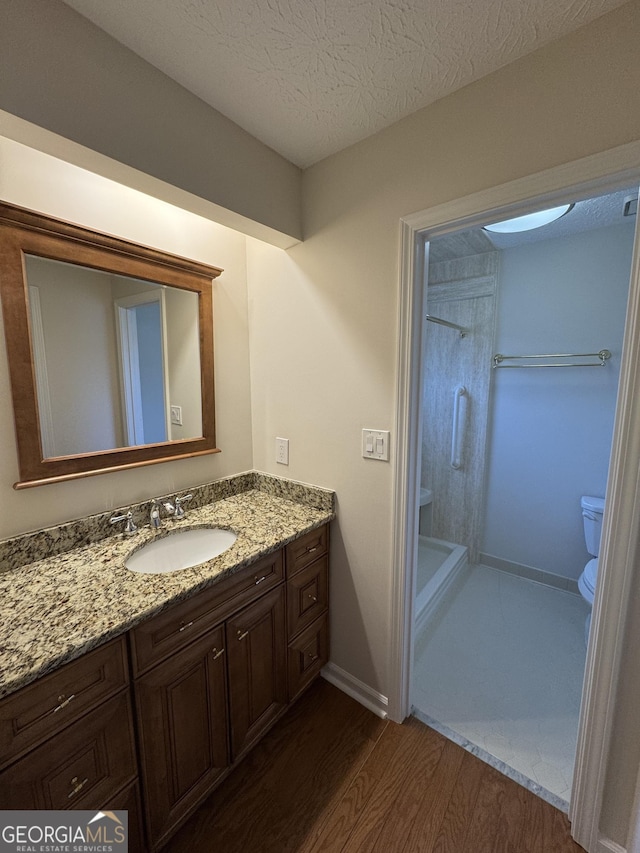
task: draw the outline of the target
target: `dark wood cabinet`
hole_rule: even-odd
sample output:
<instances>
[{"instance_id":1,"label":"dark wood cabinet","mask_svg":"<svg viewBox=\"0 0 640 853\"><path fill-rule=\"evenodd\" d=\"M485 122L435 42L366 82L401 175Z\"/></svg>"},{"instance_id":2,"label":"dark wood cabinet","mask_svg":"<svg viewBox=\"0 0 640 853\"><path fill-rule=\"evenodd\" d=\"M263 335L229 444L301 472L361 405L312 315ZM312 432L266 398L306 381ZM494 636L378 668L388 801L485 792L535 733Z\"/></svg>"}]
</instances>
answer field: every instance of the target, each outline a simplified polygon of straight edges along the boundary
<instances>
[{"instance_id":1,"label":"dark wood cabinet","mask_svg":"<svg viewBox=\"0 0 640 853\"><path fill-rule=\"evenodd\" d=\"M105 801L125 785L136 778L137 772L129 693L127 689L62 730L0 773L0 801L5 809L47 809L51 810L100 808Z\"/></svg>"},{"instance_id":2,"label":"dark wood cabinet","mask_svg":"<svg viewBox=\"0 0 640 853\"><path fill-rule=\"evenodd\" d=\"M128 853L144 853L146 846L144 839L141 802L138 781L127 786L112 797L107 799L102 806L102 810L110 810L115 811L124 810L128 812Z\"/></svg>"},{"instance_id":3,"label":"dark wood cabinet","mask_svg":"<svg viewBox=\"0 0 640 853\"><path fill-rule=\"evenodd\" d=\"M282 551L278 551L225 578L223 582L216 584L192 597L145 621L130 632L133 672L137 675L188 645L200 636L205 634L243 606L252 602L259 595L281 584L284 579L284 564Z\"/></svg>"},{"instance_id":4,"label":"dark wood cabinet","mask_svg":"<svg viewBox=\"0 0 640 853\"><path fill-rule=\"evenodd\" d=\"M220 585L175 606L131 632L134 671L142 671L133 682L139 735L142 786L150 847L157 850L226 774L231 764L248 751L288 706L287 677L287 640L283 552L279 551L238 573Z\"/></svg>"},{"instance_id":5,"label":"dark wood cabinet","mask_svg":"<svg viewBox=\"0 0 640 853\"><path fill-rule=\"evenodd\" d=\"M318 675L329 658L329 530L327 525L307 533L286 547L286 566L288 645L287 649L288 687L288 701L293 703Z\"/></svg>"},{"instance_id":6,"label":"dark wood cabinet","mask_svg":"<svg viewBox=\"0 0 640 853\"><path fill-rule=\"evenodd\" d=\"M227 736L228 727L225 652L223 627L217 627L186 648L150 670L134 683L139 733L142 783L145 792L147 825L152 846L157 846L167 837L175 826L189 814L225 773L229 764Z\"/></svg>"},{"instance_id":7,"label":"dark wood cabinet","mask_svg":"<svg viewBox=\"0 0 640 853\"><path fill-rule=\"evenodd\" d=\"M115 639L0 701L0 801L4 808L29 809L105 808L129 810L129 850L159 850L188 816L221 781L320 672L328 657L328 526L323 526L130 630L128 637L130 662L127 657L127 636Z\"/></svg>"},{"instance_id":8,"label":"dark wood cabinet","mask_svg":"<svg viewBox=\"0 0 640 853\"><path fill-rule=\"evenodd\" d=\"M231 737L232 755L234 762L247 751L285 709L287 705L285 605L284 587L280 586L241 611L226 623L229 677Z\"/></svg>"},{"instance_id":9,"label":"dark wood cabinet","mask_svg":"<svg viewBox=\"0 0 640 853\"><path fill-rule=\"evenodd\" d=\"M288 658L289 702L294 701L312 682L319 675L322 668L328 659L329 649L328 618L326 614L316 620L307 628L290 641L288 647Z\"/></svg>"},{"instance_id":10,"label":"dark wood cabinet","mask_svg":"<svg viewBox=\"0 0 640 853\"><path fill-rule=\"evenodd\" d=\"M8 765L33 748L49 739L70 724L127 686L129 682L129 676L125 637L120 637L84 655L0 701L0 768Z\"/></svg>"}]
</instances>

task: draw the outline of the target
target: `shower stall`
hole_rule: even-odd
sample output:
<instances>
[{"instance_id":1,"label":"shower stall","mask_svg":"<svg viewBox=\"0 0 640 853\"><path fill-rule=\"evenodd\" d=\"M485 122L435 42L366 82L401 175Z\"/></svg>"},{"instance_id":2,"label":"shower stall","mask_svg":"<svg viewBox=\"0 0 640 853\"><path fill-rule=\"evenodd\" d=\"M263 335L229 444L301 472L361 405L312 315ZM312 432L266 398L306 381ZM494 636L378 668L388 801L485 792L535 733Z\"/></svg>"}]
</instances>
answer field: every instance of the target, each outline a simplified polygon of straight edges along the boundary
<instances>
[{"instance_id":1,"label":"shower stall","mask_svg":"<svg viewBox=\"0 0 640 853\"><path fill-rule=\"evenodd\" d=\"M491 359L495 328L498 253L490 250L477 255L477 246L469 247L469 257L458 258L460 237L439 238L436 252L432 250L428 265L427 306L424 353L423 421L420 524L415 611L417 628L424 625L436 608L441 598L467 564L477 562L482 537L484 483L491 372ZM428 530L424 522L426 513L425 493L430 495Z\"/></svg>"}]
</instances>

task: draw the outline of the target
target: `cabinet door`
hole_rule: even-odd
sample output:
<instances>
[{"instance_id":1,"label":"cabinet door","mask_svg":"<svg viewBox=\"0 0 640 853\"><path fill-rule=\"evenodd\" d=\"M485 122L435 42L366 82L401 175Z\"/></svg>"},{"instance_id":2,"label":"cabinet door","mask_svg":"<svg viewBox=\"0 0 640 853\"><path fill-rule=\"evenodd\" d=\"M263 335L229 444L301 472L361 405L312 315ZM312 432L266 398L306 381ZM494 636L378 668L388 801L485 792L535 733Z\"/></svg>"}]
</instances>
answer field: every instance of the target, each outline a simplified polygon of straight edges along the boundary
<instances>
[{"instance_id":1,"label":"cabinet door","mask_svg":"<svg viewBox=\"0 0 640 853\"><path fill-rule=\"evenodd\" d=\"M136 763L129 693L128 689L78 720L0 773L0 802L3 809L90 809L103 802L136 777Z\"/></svg>"},{"instance_id":2,"label":"cabinet door","mask_svg":"<svg viewBox=\"0 0 640 853\"><path fill-rule=\"evenodd\" d=\"M234 761L251 746L283 711L287 702L286 679L286 644L284 590L283 586L265 595L226 623L229 675L232 756Z\"/></svg>"},{"instance_id":3,"label":"cabinet door","mask_svg":"<svg viewBox=\"0 0 640 853\"><path fill-rule=\"evenodd\" d=\"M151 846L157 846L178 823L187 816L226 771L228 765L227 720L224 631L219 627L149 671L135 682L135 689L140 739L143 786Z\"/></svg>"},{"instance_id":4,"label":"cabinet door","mask_svg":"<svg viewBox=\"0 0 640 853\"><path fill-rule=\"evenodd\" d=\"M106 801L100 803L101 810L126 810L128 814L128 853L144 853L145 849L142 821L142 816L138 783L136 781Z\"/></svg>"}]
</instances>

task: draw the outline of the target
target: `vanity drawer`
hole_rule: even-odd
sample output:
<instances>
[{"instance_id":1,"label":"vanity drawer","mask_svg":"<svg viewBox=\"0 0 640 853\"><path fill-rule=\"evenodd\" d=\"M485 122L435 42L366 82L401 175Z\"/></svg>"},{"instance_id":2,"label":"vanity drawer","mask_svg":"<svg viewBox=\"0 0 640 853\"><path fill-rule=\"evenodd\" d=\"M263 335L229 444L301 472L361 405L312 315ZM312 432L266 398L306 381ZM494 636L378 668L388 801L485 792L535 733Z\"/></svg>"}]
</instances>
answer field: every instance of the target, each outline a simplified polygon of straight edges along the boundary
<instances>
[{"instance_id":1,"label":"vanity drawer","mask_svg":"<svg viewBox=\"0 0 640 853\"><path fill-rule=\"evenodd\" d=\"M289 702L293 701L319 674L321 669L328 660L329 652L328 616L327 613L309 626L290 643L288 649L288 688Z\"/></svg>"},{"instance_id":2,"label":"vanity drawer","mask_svg":"<svg viewBox=\"0 0 640 853\"><path fill-rule=\"evenodd\" d=\"M328 556L323 556L289 578L287 585L287 616L288 638L292 638L309 625L328 608Z\"/></svg>"},{"instance_id":3,"label":"vanity drawer","mask_svg":"<svg viewBox=\"0 0 640 853\"><path fill-rule=\"evenodd\" d=\"M127 784L131 783L137 774L129 694L127 690L94 710L0 773L0 800L4 808L35 809L86 809L99 807Z\"/></svg>"},{"instance_id":4,"label":"vanity drawer","mask_svg":"<svg viewBox=\"0 0 640 853\"><path fill-rule=\"evenodd\" d=\"M308 533L286 546L286 557L287 577L290 577L304 568L319 557L327 553L328 549L328 525L325 525Z\"/></svg>"},{"instance_id":5,"label":"vanity drawer","mask_svg":"<svg viewBox=\"0 0 640 853\"><path fill-rule=\"evenodd\" d=\"M225 578L215 585L196 594L191 598L148 620L130 631L134 674L138 675L175 652L185 647L223 621L229 616L261 594L278 585L284 578L282 551L278 551L242 570Z\"/></svg>"},{"instance_id":6,"label":"vanity drawer","mask_svg":"<svg viewBox=\"0 0 640 853\"><path fill-rule=\"evenodd\" d=\"M63 666L54 672L8 696L0 701L0 767L5 766L28 750L36 746L56 733L98 704L103 702L128 684L128 669L125 640L123 636L104 645Z\"/></svg>"}]
</instances>

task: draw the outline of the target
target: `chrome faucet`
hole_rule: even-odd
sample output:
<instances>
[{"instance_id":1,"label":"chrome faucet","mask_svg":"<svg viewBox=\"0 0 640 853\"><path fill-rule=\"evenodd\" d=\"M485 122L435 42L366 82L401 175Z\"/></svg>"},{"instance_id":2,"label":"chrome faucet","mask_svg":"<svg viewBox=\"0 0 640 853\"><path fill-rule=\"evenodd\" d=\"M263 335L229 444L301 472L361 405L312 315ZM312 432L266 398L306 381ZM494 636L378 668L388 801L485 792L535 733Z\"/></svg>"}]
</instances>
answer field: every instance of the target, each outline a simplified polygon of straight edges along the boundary
<instances>
[{"instance_id":1,"label":"chrome faucet","mask_svg":"<svg viewBox=\"0 0 640 853\"><path fill-rule=\"evenodd\" d=\"M138 530L133 520L133 514L131 510L128 510L127 513L119 515L115 515L110 518L110 522L112 525L121 521L126 521L124 532L127 535L132 535Z\"/></svg>"},{"instance_id":2,"label":"chrome faucet","mask_svg":"<svg viewBox=\"0 0 640 853\"><path fill-rule=\"evenodd\" d=\"M150 528L157 529L162 528L163 524L160 512L160 504L156 498L151 501L150 512Z\"/></svg>"},{"instance_id":3,"label":"chrome faucet","mask_svg":"<svg viewBox=\"0 0 640 853\"><path fill-rule=\"evenodd\" d=\"M192 493L185 495L176 497L173 502L167 500L164 504L164 507L168 514L173 516L173 518L178 520L183 518L185 515L185 511L182 505L193 497Z\"/></svg>"}]
</instances>

